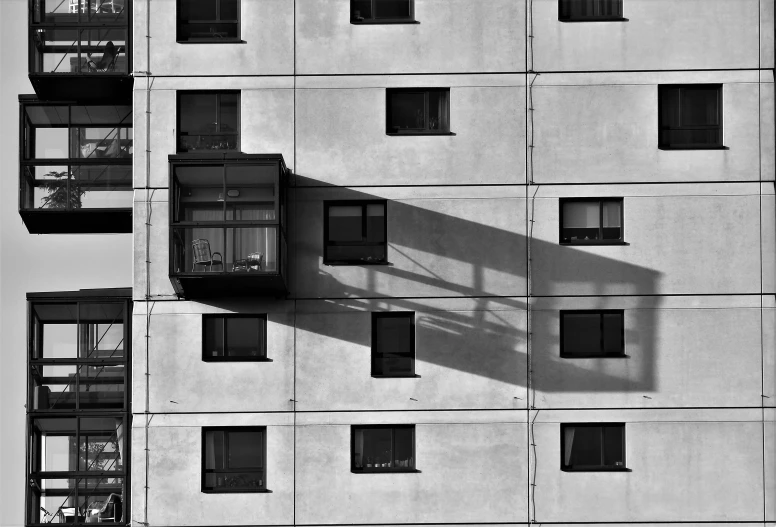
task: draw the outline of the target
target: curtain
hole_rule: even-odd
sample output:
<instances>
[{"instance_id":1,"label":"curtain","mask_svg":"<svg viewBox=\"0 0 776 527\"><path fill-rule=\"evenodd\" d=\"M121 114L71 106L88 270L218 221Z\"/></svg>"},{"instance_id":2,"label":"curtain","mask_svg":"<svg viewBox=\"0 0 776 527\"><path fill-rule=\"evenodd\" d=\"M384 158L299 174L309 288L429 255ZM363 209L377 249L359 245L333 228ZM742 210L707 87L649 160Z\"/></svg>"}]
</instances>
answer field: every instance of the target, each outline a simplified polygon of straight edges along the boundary
<instances>
[{"instance_id":1,"label":"curtain","mask_svg":"<svg viewBox=\"0 0 776 527\"><path fill-rule=\"evenodd\" d=\"M364 467L363 461L364 447L364 437L363 430L355 430L355 444L354 449L355 463L355 467L360 468Z\"/></svg>"},{"instance_id":2,"label":"curtain","mask_svg":"<svg viewBox=\"0 0 776 527\"><path fill-rule=\"evenodd\" d=\"M215 451L215 433L211 432L206 434L206 468L211 469L216 468Z\"/></svg>"},{"instance_id":3,"label":"curtain","mask_svg":"<svg viewBox=\"0 0 776 527\"><path fill-rule=\"evenodd\" d=\"M576 429L573 427L564 427L564 465L568 467L571 463L571 460L573 447L573 443Z\"/></svg>"}]
</instances>

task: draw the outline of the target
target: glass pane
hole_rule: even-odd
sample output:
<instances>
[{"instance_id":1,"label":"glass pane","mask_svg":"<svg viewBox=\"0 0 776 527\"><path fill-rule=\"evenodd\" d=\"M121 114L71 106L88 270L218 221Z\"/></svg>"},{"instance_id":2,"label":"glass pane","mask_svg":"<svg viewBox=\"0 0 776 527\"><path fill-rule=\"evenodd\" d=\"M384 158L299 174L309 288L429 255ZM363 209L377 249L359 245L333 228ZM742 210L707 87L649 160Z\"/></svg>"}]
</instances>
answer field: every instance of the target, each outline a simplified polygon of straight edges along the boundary
<instances>
[{"instance_id":1,"label":"glass pane","mask_svg":"<svg viewBox=\"0 0 776 527\"><path fill-rule=\"evenodd\" d=\"M372 0L351 0L351 18L354 20L367 19L367 20L372 18Z\"/></svg>"},{"instance_id":2,"label":"glass pane","mask_svg":"<svg viewBox=\"0 0 776 527\"><path fill-rule=\"evenodd\" d=\"M232 272L264 272L277 273L277 227L263 227L245 228L231 228L226 230L226 250L224 254L226 270Z\"/></svg>"},{"instance_id":3,"label":"glass pane","mask_svg":"<svg viewBox=\"0 0 776 527\"><path fill-rule=\"evenodd\" d=\"M175 172L177 205L175 213L175 221L223 221L224 217L223 208L223 167L213 166L198 166L194 167L176 167Z\"/></svg>"},{"instance_id":4,"label":"glass pane","mask_svg":"<svg viewBox=\"0 0 776 527\"><path fill-rule=\"evenodd\" d=\"M429 94L428 121L428 130L441 130L443 127L443 123L445 94L439 91L430 91Z\"/></svg>"},{"instance_id":5,"label":"glass pane","mask_svg":"<svg viewBox=\"0 0 776 527\"><path fill-rule=\"evenodd\" d=\"M225 435L225 431L207 431L205 438L206 443L205 448L206 452L205 467L207 469L221 469L226 468Z\"/></svg>"},{"instance_id":6,"label":"glass pane","mask_svg":"<svg viewBox=\"0 0 776 527\"><path fill-rule=\"evenodd\" d=\"M39 444L41 451L39 457L36 452L34 456L38 461L40 465L31 467L33 471L77 471L77 456L75 440L76 432L76 418L39 418L32 421L32 434L40 438Z\"/></svg>"},{"instance_id":7,"label":"glass pane","mask_svg":"<svg viewBox=\"0 0 776 527\"><path fill-rule=\"evenodd\" d=\"M173 268L176 273L199 272L224 272L224 267L223 255L227 252L225 250L224 229L220 227L204 227L189 229L173 229Z\"/></svg>"},{"instance_id":8,"label":"glass pane","mask_svg":"<svg viewBox=\"0 0 776 527\"><path fill-rule=\"evenodd\" d=\"M263 356L263 326L264 320L259 318L229 317L226 318L227 338L227 355L233 357L258 357Z\"/></svg>"},{"instance_id":9,"label":"glass pane","mask_svg":"<svg viewBox=\"0 0 776 527\"><path fill-rule=\"evenodd\" d=\"M206 474L205 481L205 488L215 490L255 490L264 488L264 470L257 470L255 471L212 473Z\"/></svg>"},{"instance_id":10,"label":"glass pane","mask_svg":"<svg viewBox=\"0 0 776 527\"><path fill-rule=\"evenodd\" d=\"M604 452L604 465L610 467L614 466L623 467L624 465L623 438L624 427L619 426L603 426Z\"/></svg>"},{"instance_id":11,"label":"glass pane","mask_svg":"<svg viewBox=\"0 0 776 527\"><path fill-rule=\"evenodd\" d=\"M68 149L69 141L69 132L68 128L41 128L34 129L34 157L38 159L64 159L69 157Z\"/></svg>"},{"instance_id":12,"label":"glass pane","mask_svg":"<svg viewBox=\"0 0 776 527\"><path fill-rule=\"evenodd\" d=\"M376 11L375 18L387 18L391 19L398 18L410 18L411 14L411 0L375 0L375 7Z\"/></svg>"},{"instance_id":13,"label":"glass pane","mask_svg":"<svg viewBox=\"0 0 776 527\"><path fill-rule=\"evenodd\" d=\"M573 466L586 466L590 467L601 466L602 461L601 452L601 427L576 426L575 429L571 451L571 459L570 464Z\"/></svg>"},{"instance_id":14,"label":"glass pane","mask_svg":"<svg viewBox=\"0 0 776 527\"><path fill-rule=\"evenodd\" d=\"M425 94L422 92L395 92L391 94L390 115L390 127L392 131L411 130L422 130L426 128L425 119Z\"/></svg>"},{"instance_id":15,"label":"glass pane","mask_svg":"<svg viewBox=\"0 0 776 527\"><path fill-rule=\"evenodd\" d=\"M205 353L207 356L218 357L224 357L224 336L223 332L224 324L224 319L221 317L206 317L204 320L204 341Z\"/></svg>"},{"instance_id":16,"label":"glass pane","mask_svg":"<svg viewBox=\"0 0 776 527\"><path fill-rule=\"evenodd\" d=\"M393 462L392 443L392 429L388 428L371 428L363 430L364 455L366 468L390 468Z\"/></svg>"},{"instance_id":17,"label":"glass pane","mask_svg":"<svg viewBox=\"0 0 776 527\"><path fill-rule=\"evenodd\" d=\"M103 422L101 427L105 430L82 430L80 435L79 454L79 470L84 471L113 472L124 470L120 453L119 442L116 432L116 423L122 421L111 418L99 418L97 419L82 419L82 426L89 421L95 421L95 427L98 421Z\"/></svg>"},{"instance_id":18,"label":"glass pane","mask_svg":"<svg viewBox=\"0 0 776 527\"><path fill-rule=\"evenodd\" d=\"M132 169L130 165L123 166L109 165L90 165L86 166L74 167L73 172L74 179L71 188L71 193L79 195L79 207L72 208L131 208L133 202Z\"/></svg>"},{"instance_id":19,"label":"glass pane","mask_svg":"<svg viewBox=\"0 0 776 527\"><path fill-rule=\"evenodd\" d=\"M227 220L244 221L260 220L265 221L276 221L277 196L275 190L278 172L276 166L258 165L249 166L228 166L226 170L226 183L227 189L225 198L227 207L226 214Z\"/></svg>"},{"instance_id":20,"label":"glass pane","mask_svg":"<svg viewBox=\"0 0 776 527\"><path fill-rule=\"evenodd\" d=\"M563 220L562 227L562 237L564 241L579 240L594 240L598 239L600 222L600 204L597 202L566 202L562 204L562 216Z\"/></svg>"},{"instance_id":21,"label":"glass pane","mask_svg":"<svg viewBox=\"0 0 776 527\"><path fill-rule=\"evenodd\" d=\"M223 39L238 40L238 23L210 22L205 23L191 22L180 24L178 28L178 39L185 41L206 41Z\"/></svg>"},{"instance_id":22,"label":"glass pane","mask_svg":"<svg viewBox=\"0 0 776 527\"><path fill-rule=\"evenodd\" d=\"M718 88L714 87L710 88L706 87L694 87L690 88L685 88L682 99L682 126L711 125L715 125L719 124L718 101Z\"/></svg>"},{"instance_id":23,"label":"glass pane","mask_svg":"<svg viewBox=\"0 0 776 527\"><path fill-rule=\"evenodd\" d=\"M121 358L124 354L124 337L123 330L124 308L123 304L113 303L80 303L79 308L80 323L79 334L80 358Z\"/></svg>"},{"instance_id":24,"label":"glass pane","mask_svg":"<svg viewBox=\"0 0 776 527\"><path fill-rule=\"evenodd\" d=\"M32 203L35 208L56 209L77 209L81 206L80 194L77 188L69 185L71 173L67 166L35 166L35 179L33 183Z\"/></svg>"},{"instance_id":25,"label":"glass pane","mask_svg":"<svg viewBox=\"0 0 776 527\"><path fill-rule=\"evenodd\" d=\"M385 242L385 204L371 204L367 206L367 242Z\"/></svg>"},{"instance_id":26,"label":"glass pane","mask_svg":"<svg viewBox=\"0 0 776 527\"><path fill-rule=\"evenodd\" d=\"M77 358L78 348L78 326L74 323L63 323L59 324L51 323L47 323L43 325L43 358Z\"/></svg>"},{"instance_id":27,"label":"glass pane","mask_svg":"<svg viewBox=\"0 0 776 527\"><path fill-rule=\"evenodd\" d=\"M414 446L414 430L411 428L397 428L394 433L395 435L395 448L393 461L396 468L414 468L413 448Z\"/></svg>"},{"instance_id":28,"label":"glass pane","mask_svg":"<svg viewBox=\"0 0 776 527\"><path fill-rule=\"evenodd\" d=\"M412 347L412 316L385 316L375 318L375 326L376 335L375 337L376 355L390 354L406 354L411 353Z\"/></svg>"},{"instance_id":29,"label":"glass pane","mask_svg":"<svg viewBox=\"0 0 776 527\"><path fill-rule=\"evenodd\" d=\"M565 354L582 356L587 355L595 355L601 353L601 342L602 338L600 325L601 321L601 314L563 313L563 350Z\"/></svg>"},{"instance_id":30,"label":"glass pane","mask_svg":"<svg viewBox=\"0 0 776 527\"><path fill-rule=\"evenodd\" d=\"M93 74L106 73L127 73L126 44L126 29L92 29L82 31L81 54L81 61L80 72Z\"/></svg>"},{"instance_id":31,"label":"glass pane","mask_svg":"<svg viewBox=\"0 0 776 527\"><path fill-rule=\"evenodd\" d=\"M193 20L217 20L217 0L180 0L180 9L179 18L184 21Z\"/></svg>"},{"instance_id":32,"label":"glass pane","mask_svg":"<svg viewBox=\"0 0 776 527\"><path fill-rule=\"evenodd\" d=\"M608 240L616 240L620 239L622 235L621 230L621 202L604 201L602 205L603 207L603 239Z\"/></svg>"},{"instance_id":33,"label":"glass pane","mask_svg":"<svg viewBox=\"0 0 776 527\"><path fill-rule=\"evenodd\" d=\"M331 261L349 261L354 262L358 261L367 262L386 262L386 247L384 246L329 246L327 249L327 258Z\"/></svg>"},{"instance_id":34,"label":"glass pane","mask_svg":"<svg viewBox=\"0 0 776 527\"><path fill-rule=\"evenodd\" d=\"M81 31L77 29L48 28L36 30L33 34L34 53L33 62L33 73L78 73L81 69L80 63L85 62L85 56L79 62L78 47L81 36Z\"/></svg>"},{"instance_id":35,"label":"glass pane","mask_svg":"<svg viewBox=\"0 0 776 527\"><path fill-rule=\"evenodd\" d=\"M217 132L218 116L218 97L216 93L179 93L179 132L188 134L205 133L213 134Z\"/></svg>"},{"instance_id":36,"label":"glass pane","mask_svg":"<svg viewBox=\"0 0 776 527\"><path fill-rule=\"evenodd\" d=\"M264 463L263 458L263 433L259 431L229 431L229 461L228 468L254 468L263 467Z\"/></svg>"},{"instance_id":37,"label":"glass pane","mask_svg":"<svg viewBox=\"0 0 776 527\"><path fill-rule=\"evenodd\" d=\"M661 111L660 122L662 127L674 128L679 126L681 122L680 113L680 88L667 87L663 86L660 91L661 97Z\"/></svg>"},{"instance_id":38,"label":"glass pane","mask_svg":"<svg viewBox=\"0 0 776 527\"><path fill-rule=\"evenodd\" d=\"M329 220L327 237L328 241L342 242L363 240L362 231L362 207L360 206L330 206L328 210Z\"/></svg>"},{"instance_id":39,"label":"glass pane","mask_svg":"<svg viewBox=\"0 0 776 527\"><path fill-rule=\"evenodd\" d=\"M219 132L228 133L238 133L239 95L235 93L220 94Z\"/></svg>"},{"instance_id":40,"label":"glass pane","mask_svg":"<svg viewBox=\"0 0 776 527\"><path fill-rule=\"evenodd\" d=\"M220 20L239 20L238 0L221 0L220 5Z\"/></svg>"},{"instance_id":41,"label":"glass pane","mask_svg":"<svg viewBox=\"0 0 776 527\"><path fill-rule=\"evenodd\" d=\"M124 365L90 365L79 367L79 409L83 410L102 409L120 410L124 408L125 384L124 379Z\"/></svg>"},{"instance_id":42,"label":"glass pane","mask_svg":"<svg viewBox=\"0 0 776 527\"><path fill-rule=\"evenodd\" d=\"M33 410L76 410L75 396L76 378L76 366L70 365L47 365L45 366L37 366L32 368L33 396Z\"/></svg>"},{"instance_id":43,"label":"glass pane","mask_svg":"<svg viewBox=\"0 0 776 527\"><path fill-rule=\"evenodd\" d=\"M609 354L621 354L624 352L623 333L623 316L620 314L603 314L604 332L604 353Z\"/></svg>"}]
</instances>

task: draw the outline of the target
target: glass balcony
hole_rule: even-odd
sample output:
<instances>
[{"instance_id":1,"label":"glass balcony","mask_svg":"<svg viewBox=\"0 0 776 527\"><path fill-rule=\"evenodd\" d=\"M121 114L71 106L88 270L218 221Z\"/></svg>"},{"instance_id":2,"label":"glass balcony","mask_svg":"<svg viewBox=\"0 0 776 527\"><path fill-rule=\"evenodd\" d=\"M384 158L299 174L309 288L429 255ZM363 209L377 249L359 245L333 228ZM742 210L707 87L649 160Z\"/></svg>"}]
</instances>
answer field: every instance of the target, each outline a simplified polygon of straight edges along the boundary
<instances>
[{"instance_id":1,"label":"glass balcony","mask_svg":"<svg viewBox=\"0 0 776 527\"><path fill-rule=\"evenodd\" d=\"M35 97L21 96L20 213L30 233L62 233L131 232L133 135L132 130L132 107L125 105L82 105L39 102Z\"/></svg>"},{"instance_id":2,"label":"glass balcony","mask_svg":"<svg viewBox=\"0 0 776 527\"><path fill-rule=\"evenodd\" d=\"M30 79L37 94L45 99L74 100L130 100L132 84L131 71L131 51L129 45L130 0L30 0L30 38L29 69Z\"/></svg>"},{"instance_id":3,"label":"glass balcony","mask_svg":"<svg viewBox=\"0 0 776 527\"><path fill-rule=\"evenodd\" d=\"M287 253L285 227L285 167L281 155L264 155L227 155L193 158L187 155L171 156L171 196L172 222L170 230L170 277L177 292L188 297L246 295L280 296L286 293Z\"/></svg>"}]
</instances>

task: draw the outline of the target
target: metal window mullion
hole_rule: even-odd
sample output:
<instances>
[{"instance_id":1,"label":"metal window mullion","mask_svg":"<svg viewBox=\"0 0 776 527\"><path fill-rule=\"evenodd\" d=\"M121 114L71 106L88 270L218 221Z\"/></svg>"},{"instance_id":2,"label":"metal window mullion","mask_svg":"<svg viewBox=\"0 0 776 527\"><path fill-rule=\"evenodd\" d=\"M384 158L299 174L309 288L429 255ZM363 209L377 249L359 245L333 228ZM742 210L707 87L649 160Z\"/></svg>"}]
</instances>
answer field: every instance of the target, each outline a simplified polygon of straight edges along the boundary
<instances>
[{"instance_id":1,"label":"metal window mullion","mask_svg":"<svg viewBox=\"0 0 776 527\"><path fill-rule=\"evenodd\" d=\"M602 356L605 352L605 348L604 325L604 319L605 317L603 312L598 313L600 324L600 335L601 333L600 341L600 347L599 352Z\"/></svg>"},{"instance_id":2,"label":"metal window mullion","mask_svg":"<svg viewBox=\"0 0 776 527\"><path fill-rule=\"evenodd\" d=\"M227 357L228 355L227 338L227 334L226 330L227 326L226 320L226 316L221 316L223 317L219 317L221 321L222 325L222 341L223 353L223 357Z\"/></svg>"},{"instance_id":3,"label":"metal window mullion","mask_svg":"<svg viewBox=\"0 0 776 527\"><path fill-rule=\"evenodd\" d=\"M221 110L221 93L216 94L216 134L218 134L220 130L221 118L220 120ZM219 8L221 3L217 3L217 11ZM217 16L218 18L218 13Z\"/></svg>"},{"instance_id":4,"label":"metal window mullion","mask_svg":"<svg viewBox=\"0 0 776 527\"><path fill-rule=\"evenodd\" d=\"M361 205L362 211L362 237L361 244L365 243L368 239L367 220L367 212L368 204L365 203Z\"/></svg>"},{"instance_id":5,"label":"metal window mullion","mask_svg":"<svg viewBox=\"0 0 776 527\"><path fill-rule=\"evenodd\" d=\"M603 240L604 238L604 232L603 228L604 220L604 216L603 212L604 208L604 200L601 200L597 203L599 203L599 240Z\"/></svg>"},{"instance_id":6,"label":"metal window mullion","mask_svg":"<svg viewBox=\"0 0 776 527\"><path fill-rule=\"evenodd\" d=\"M430 90L426 90L424 93L424 131L429 131L430 127L429 126L430 102Z\"/></svg>"}]
</instances>

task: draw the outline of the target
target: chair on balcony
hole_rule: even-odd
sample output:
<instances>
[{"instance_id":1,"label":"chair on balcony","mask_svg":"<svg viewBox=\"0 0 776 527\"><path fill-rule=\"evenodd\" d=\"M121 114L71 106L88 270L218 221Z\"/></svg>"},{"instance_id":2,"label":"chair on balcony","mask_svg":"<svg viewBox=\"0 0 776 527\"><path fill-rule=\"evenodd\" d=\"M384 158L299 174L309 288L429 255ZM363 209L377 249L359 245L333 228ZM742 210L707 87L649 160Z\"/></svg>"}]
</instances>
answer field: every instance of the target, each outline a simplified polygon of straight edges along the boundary
<instances>
[{"instance_id":1,"label":"chair on balcony","mask_svg":"<svg viewBox=\"0 0 776 527\"><path fill-rule=\"evenodd\" d=\"M221 265L223 270L222 254L218 252L211 252L209 241L206 239L197 239L192 241L192 248L194 260L192 267L192 272L194 272L197 265L205 265L209 266L209 271L212 271L212 265ZM216 255L218 256L218 260L214 260Z\"/></svg>"},{"instance_id":2,"label":"chair on balcony","mask_svg":"<svg viewBox=\"0 0 776 527\"><path fill-rule=\"evenodd\" d=\"M101 59L95 62L92 58L91 54L87 54L88 59L86 64L90 72L101 72L114 71L115 69L116 61L121 51L121 47L116 47L112 41L108 41L106 45Z\"/></svg>"},{"instance_id":3,"label":"chair on balcony","mask_svg":"<svg viewBox=\"0 0 776 527\"><path fill-rule=\"evenodd\" d=\"M87 509L86 523L117 522L121 522L122 511L121 502L122 504L121 496L112 492L104 502L94 502L89 505Z\"/></svg>"},{"instance_id":4,"label":"chair on balcony","mask_svg":"<svg viewBox=\"0 0 776 527\"><path fill-rule=\"evenodd\" d=\"M263 253L258 252L249 254L246 259L238 259L234 261L232 271L261 271L263 263Z\"/></svg>"}]
</instances>

